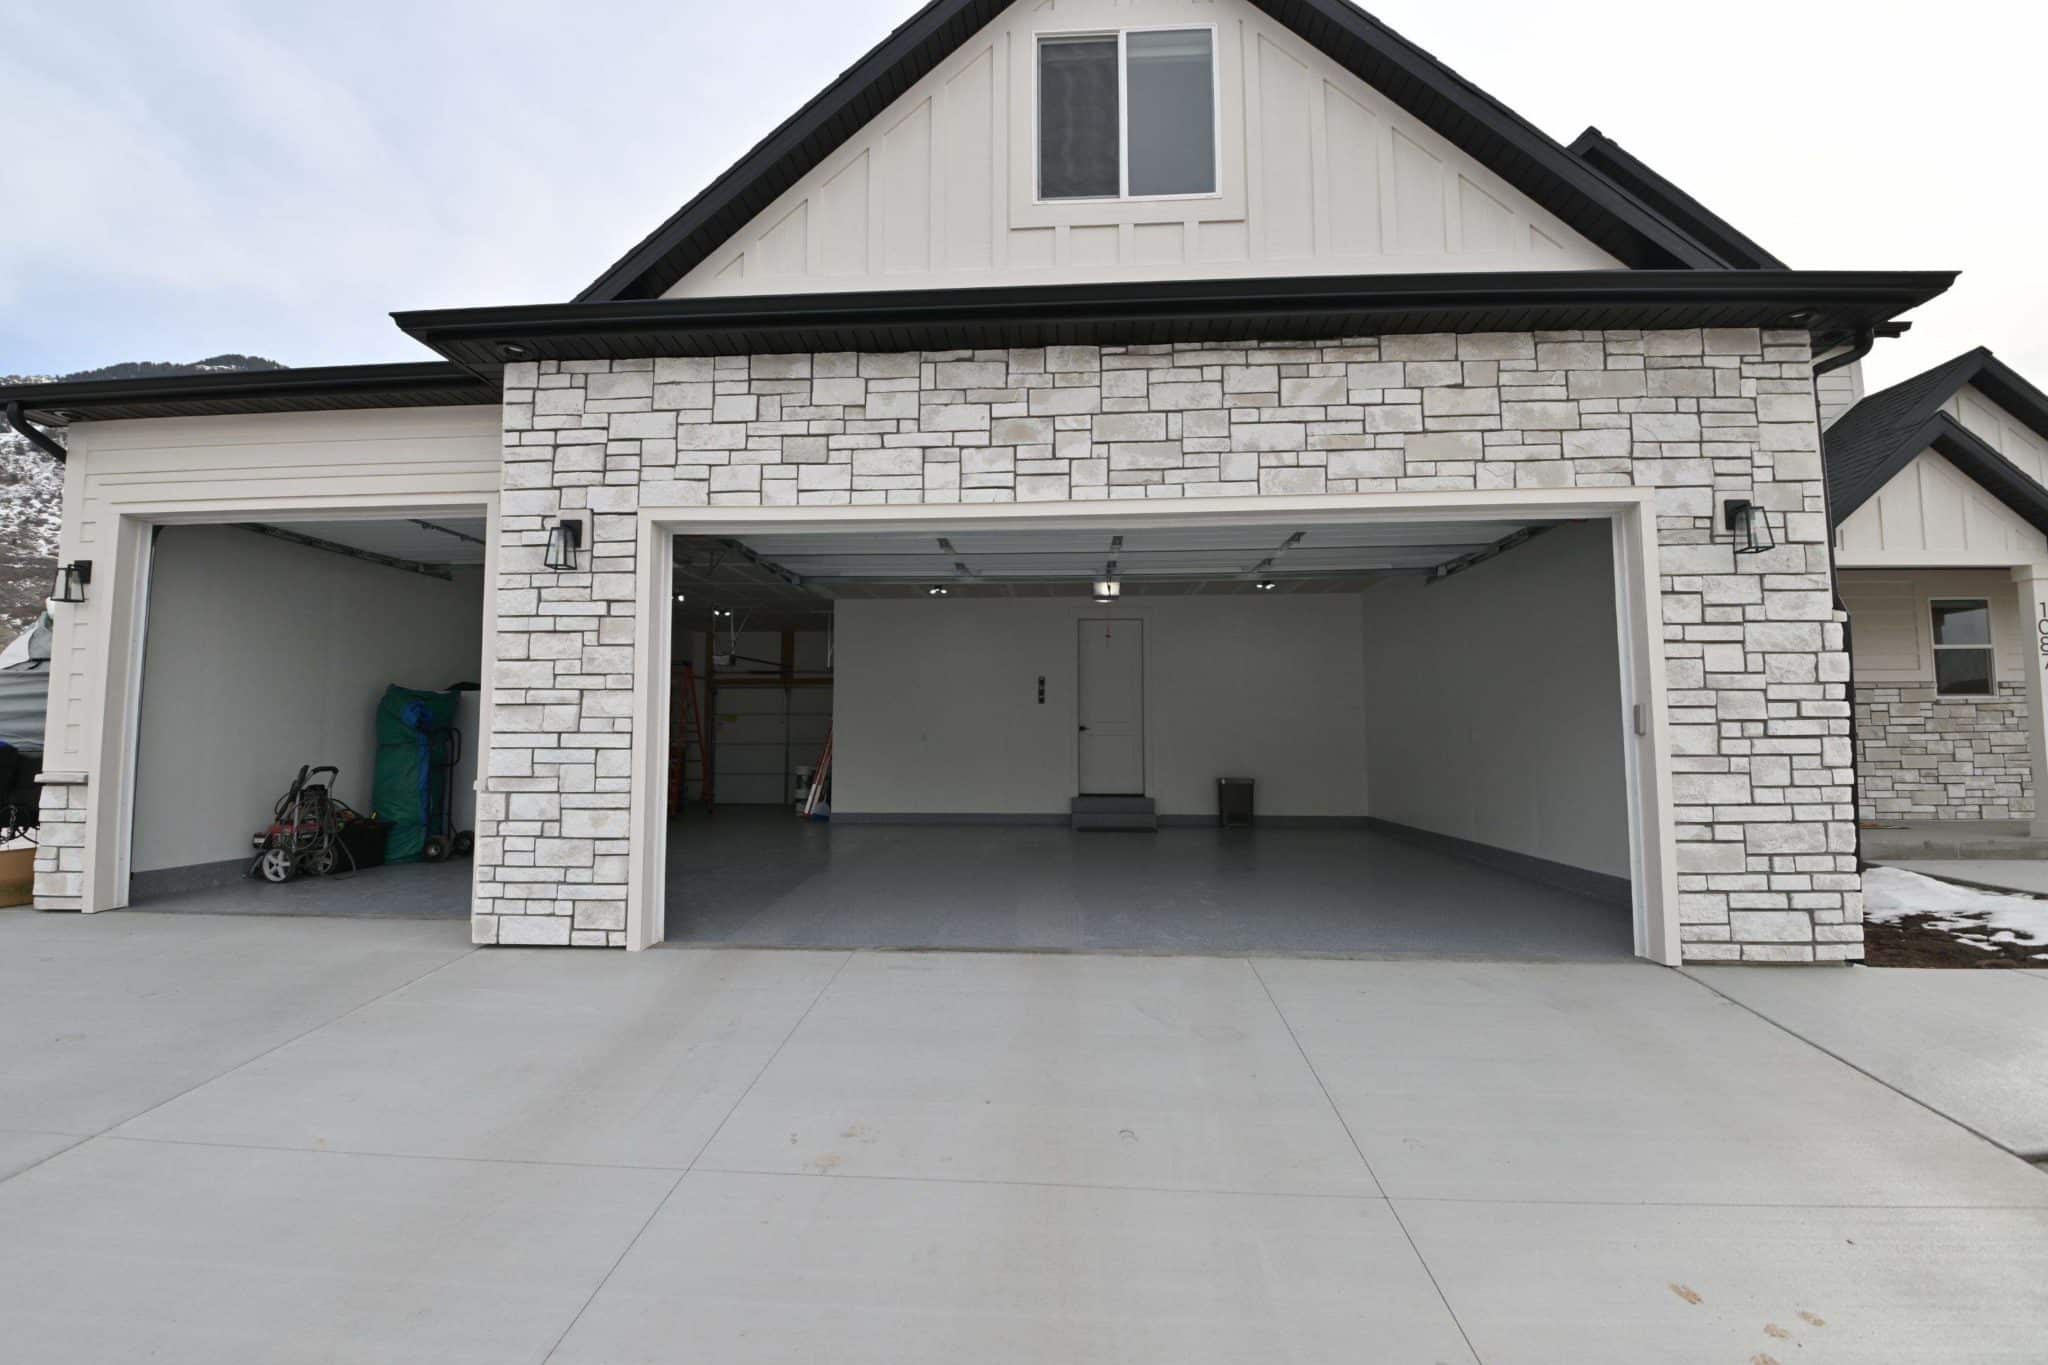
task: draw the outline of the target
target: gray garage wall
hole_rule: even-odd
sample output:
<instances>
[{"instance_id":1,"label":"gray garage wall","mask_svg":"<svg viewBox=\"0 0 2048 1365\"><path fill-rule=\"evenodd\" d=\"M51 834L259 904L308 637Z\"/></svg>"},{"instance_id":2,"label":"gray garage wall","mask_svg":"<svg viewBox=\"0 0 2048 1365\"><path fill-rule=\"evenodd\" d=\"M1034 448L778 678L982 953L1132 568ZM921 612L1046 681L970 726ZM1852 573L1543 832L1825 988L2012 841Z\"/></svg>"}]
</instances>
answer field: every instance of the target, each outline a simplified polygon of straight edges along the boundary
<instances>
[{"instance_id":1,"label":"gray garage wall","mask_svg":"<svg viewBox=\"0 0 2048 1365\"><path fill-rule=\"evenodd\" d=\"M1619 658L1610 527L1600 522L1559 528L1475 569L1429 587L1417 579L1389 580L1365 593L1367 757L1373 817L1618 877L1630 876Z\"/></svg>"},{"instance_id":2,"label":"gray garage wall","mask_svg":"<svg viewBox=\"0 0 2048 1365\"><path fill-rule=\"evenodd\" d=\"M374 707L388 684L436 689L480 679L483 604L481 571L457 568L452 584L292 545L230 527L170 527L160 531L153 554L139 732L132 871L143 873L249 857L250 835L264 824L301 763L331 763L342 769L337 795L367 812L375 748Z\"/></svg>"},{"instance_id":3,"label":"gray garage wall","mask_svg":"<svg viewBox=\"0 0 2048 1365\"><path fill-rule=\"evenodd\" d=\"M1147 788L1162 815L1214 816L1217 777L1255 778L1263 815L1358 818L1364 814L1363 679L1357 595L1303 595L1270 597L1130 598L1110 609L1081 599L992 601L968 599L842 602L837 609L835 813L1060 815L1076 792L1078 623L1085 616L1146 622ZM1040 675L1047 677L1046 705L1036 703Z\"/></svg>"}]
</instances>

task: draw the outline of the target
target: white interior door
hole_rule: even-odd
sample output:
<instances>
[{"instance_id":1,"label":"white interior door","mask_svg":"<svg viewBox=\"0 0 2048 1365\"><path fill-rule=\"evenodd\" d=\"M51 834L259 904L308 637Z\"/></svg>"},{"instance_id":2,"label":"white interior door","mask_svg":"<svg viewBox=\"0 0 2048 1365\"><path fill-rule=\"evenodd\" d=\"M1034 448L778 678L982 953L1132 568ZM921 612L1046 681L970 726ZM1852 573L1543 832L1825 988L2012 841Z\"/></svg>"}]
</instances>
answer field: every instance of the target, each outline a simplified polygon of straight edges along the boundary
<instances>
[{"instance_id":1,"label":"white interior door","mask_svg":"<svg viewBox=\"0 0 2048 1365\"><path fill-rule=\"evenodd\" d=\"M1143 624L1135 620L1084 620L1079 625L1079 795L1143 795L1145 791L1143 679Z\"/></svg>"}]
</instances>

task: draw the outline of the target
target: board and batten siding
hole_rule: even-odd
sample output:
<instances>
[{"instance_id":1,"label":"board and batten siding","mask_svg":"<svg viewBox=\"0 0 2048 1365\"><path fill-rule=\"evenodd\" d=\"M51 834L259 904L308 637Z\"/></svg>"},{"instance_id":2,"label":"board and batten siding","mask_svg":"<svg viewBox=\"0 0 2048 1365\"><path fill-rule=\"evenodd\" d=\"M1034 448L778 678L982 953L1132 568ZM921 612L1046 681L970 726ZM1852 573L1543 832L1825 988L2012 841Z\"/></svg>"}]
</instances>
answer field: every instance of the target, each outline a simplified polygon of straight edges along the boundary
<instances>
[{"instance_id":1,"label":"board and batten siding","mask_svg":"<svg viewBox=\"0 0 2048 1365\"><path fill-rule=\"evenodd\" d=\"M1936 451L1930 450L1918 456L1842 523L1837 532L1838 560L1843 567L2015 566L2048 560L2048 544L2040 533Z\"/></svg>"},{"instance_id":2,"label":"board and batten siding","mask_svg":"<svg viewBox=\"0 0 2048 1365\"><path fill-rule=\"evenodd\" d=\"M1243 0L1052 0L1008 8L670 290L668 297L1258 275L1621 268L1620 263L1384 97ZM1165 199L1038 202L1036 195L1035 54L1038 34L1184 26L1214 27L1218 65L1220 177L1215 195Z\"/></svg>"},{"instance_id":3,"label":"board and batten siding","mask_svg":"<svg viewBox=\"0 0 2048 1365\"><path fill-rule=\"evenodd\" d=\"M95 573L84 604L58 606L57 654L52 666L42 833L37 862L36 904L45 909L109 909L125 902L126 809L121 788L131 742L132 700L140 683L139 616L146 598L149 531L152 524L225 522L431 508L485 510L494 522L503 473L499 411L493 406L81 422L70 429L60 561L92 560Z\"/></svg>"}]
</instances>

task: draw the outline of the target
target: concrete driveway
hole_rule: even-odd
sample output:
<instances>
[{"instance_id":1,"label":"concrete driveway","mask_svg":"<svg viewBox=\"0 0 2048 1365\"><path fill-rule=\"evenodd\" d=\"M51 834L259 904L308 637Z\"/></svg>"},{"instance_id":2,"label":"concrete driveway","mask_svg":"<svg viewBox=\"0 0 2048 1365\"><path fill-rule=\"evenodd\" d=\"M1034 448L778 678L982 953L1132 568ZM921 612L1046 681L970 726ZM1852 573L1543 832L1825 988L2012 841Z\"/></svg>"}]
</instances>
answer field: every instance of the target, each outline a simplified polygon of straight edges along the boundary
<instances>
[{"instance_id":1,"label":"concrete driveway","mask_svg":"<svg viewBox=\"0 0 2048 1365\"><path fill-rule=\"evenodd\" d=\"M1683 974L1645 966L664 950L641 955L469 950L459 924L129 914L88 920L8 912L0 926L0 1360L206 1362L1073 1362L2038 1361L2048 1328L2048 1176Z\"/></svg>"}]
</instances>

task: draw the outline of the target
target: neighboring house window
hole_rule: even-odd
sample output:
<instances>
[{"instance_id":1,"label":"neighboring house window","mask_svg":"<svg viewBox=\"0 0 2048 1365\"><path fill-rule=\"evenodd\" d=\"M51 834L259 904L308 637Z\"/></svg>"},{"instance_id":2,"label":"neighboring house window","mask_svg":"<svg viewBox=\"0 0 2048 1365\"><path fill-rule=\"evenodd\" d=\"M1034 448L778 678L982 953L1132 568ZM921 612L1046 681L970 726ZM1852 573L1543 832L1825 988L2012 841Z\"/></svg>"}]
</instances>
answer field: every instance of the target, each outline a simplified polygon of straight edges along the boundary
<instances>
[{"instance_id":1,"label":"neighboring house window","mask_svg":"<svg viewBox=\"0 0 2048 1365\"><path fill-rule=\"evenodd\" d=\"M1208 28L1045 36L1039 44L1039 191L1041 200L1144 198L1212 195L1217 191L1214 33Z\"/></svg>"},{"instance_id":2,"label":"neighboring house window","mask_svg":"<svg viewBox=\"0 0 2048 1365\"><path fill-rule=\"evenodd\" d=\"M1988 600L1981 599L1948 599L1931 601L1937 694L1944 696L1988 696L1993 694L1994 661Z\"/></svg>"}]
</instances>

